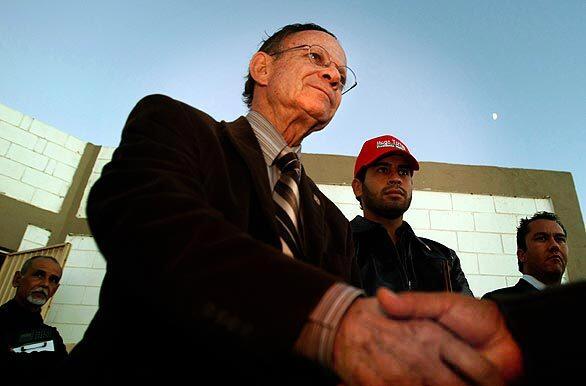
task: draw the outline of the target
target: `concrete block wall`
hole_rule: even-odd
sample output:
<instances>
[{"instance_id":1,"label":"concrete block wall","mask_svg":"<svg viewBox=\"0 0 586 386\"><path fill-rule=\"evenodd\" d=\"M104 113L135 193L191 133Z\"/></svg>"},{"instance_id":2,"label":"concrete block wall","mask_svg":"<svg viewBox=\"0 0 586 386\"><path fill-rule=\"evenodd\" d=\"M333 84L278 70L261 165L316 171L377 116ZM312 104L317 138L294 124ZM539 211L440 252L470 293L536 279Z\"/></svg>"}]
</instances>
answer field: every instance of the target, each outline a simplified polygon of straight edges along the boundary
<instances>
[{"instance_id":1,"label":"concrete block wall","mask_svg":"<svg viewBox=\"0 0 586 386\"><path fill-rule=\"evenodd\" d=\"M64 197L68 190L82 154L84 150L86 143L45 123L0 104L0 193L16 199L56 213L60 210Z\"/></svg>"},{"instance_id":2,"label":"concrete block wall","mask_svg":"<svg viewBox=\"0 0 586 386\"><path fill-rule=\"evenodd\" d=\"M115 148L109 147L102 147L99 153L95 163L92 169L92 171L85 189L81 204L77 212L76 217L81 218L86 218L86 204L88 195L90 190L93 185L99 178L101 174L103 168L111 159L113 155Z\"/></svg>"},{"instance_id":3,"label":"concrete block wall","mask_svg":"<svg viewBox=\"0 0 586 386\"><path fill-rule=\"evenodd\" d=\"M518 221L538 210L554 211L549 199L533 199L438 192L414 191L412 205L404 217L411 225L417 234L443 243L456 251L474 294L478 297L491 290L515 284L521 274L517 271L515 234ZM66 344L79 342L98 307L99 290L106 270L106 264L92 237L88 235L69 235L66 240L73 245L64 270L61 285L54 298L46 319L47 323L58 328ZM320 189L338 206L349 220L362 213L350 186L330 185L319 185ZM23 238L23 244L36 242L35 246L47 241L49 236L47 231L31 225ZM104 154L103 160L111 159L111 150ZM101 168L93 170L98 177Z\"/></svg>"},{"instance_id":4,"label":"concrete block wall","mask_svg":"<svg viewBox=\"0 0 586 386\"><path fill-rule=\"evenodd\" d=\"M478 297L491 290L515 284L521 274L517 271L515 233L519 219L540 210L553 211L551 200L425 191L415 191L412 204L405 217L419 235L445 244L457 252L474 294ZM0 104L0 195L5 195L58 214L87 144L36 119ZM47 323L58 328L66 344L79 342L98 307L99 290L106 270L105 261L90 235L69 235L65 240L73 245L64 269L61 285L54 298L46 318ZM349 220L362 213L349 185L319 185L323 192L338 206ZM111 160L114 148L101 147L75 217L85 219L87 196L91 187L97 181L105 164ZM23 250L45 246L52 234L48 231L29 223L18 250Z\"/></svg>"},{"instance_id":5,"label":"concrete block wall","mask_svg":"<svg viewBox=\"0 0 586 386\"><path fill-rule=\"evenodd\" d=\"M64 268L61 284L54 297L46 318L46 323L57 328L66 343L78 343L98 308L98 300L101 284L106 271L106 264L95 243L93 237L84 235L68 235L66 241L73 245Z\"/></svg>"},{"instance_id":6,"label":"concrete block wall","mask_svg":"<svg viewBox=\"0 0 586 386\"><path fill-rule=\"evenodd\" d=\"M47 244L51 235L51 232L45 229L29 224L26 229L19 247L17 251L22 251L27 250L45 247Z\"/></svg>"},{"instance_id":7,"label":"concrete block wall","mask_svg":"<svg viewBox=\"0 0 586 386\"><path fill-rule=\"evenodd\" d=\"M414 191L412 203L404 218L413 228L418 236L435 240L455 250L460 258L462 266L474 294L478 297L491 290L513 285L517 282L521 274L518 270L516 255L516 229L520 219L542 210L554 211L550 199L539 199L424 191ZM322 192L335 203L349 220L362 213L350 186L332 185L318 185ZM564 281L568 280L565 274Z\"/></svg>"}]
</instances>

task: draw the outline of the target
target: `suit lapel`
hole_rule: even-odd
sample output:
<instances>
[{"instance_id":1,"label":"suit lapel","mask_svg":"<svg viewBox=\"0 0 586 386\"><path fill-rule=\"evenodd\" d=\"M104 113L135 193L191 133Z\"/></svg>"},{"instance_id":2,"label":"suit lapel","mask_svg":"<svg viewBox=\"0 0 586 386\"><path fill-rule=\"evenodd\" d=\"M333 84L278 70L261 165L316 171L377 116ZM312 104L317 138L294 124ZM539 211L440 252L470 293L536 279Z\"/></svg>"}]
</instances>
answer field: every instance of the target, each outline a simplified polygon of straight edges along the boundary
<instances>
[{"instance_id":1,"label":"suit lapel","mask_svg":"<svg viewBox=\"0 0 586 386\"><path fill-rule=\"evenodd\" d=\"M521 278L517 284L514 286L517 287L522 293L531 292L538 292L539 290L533 286L533 285L522 278Z\"/></svg>"},{"instance_id":2,"label":"suit lapel","mask_svg":"<svg viewBox=\"0 0 586 386\"><path fill-rule=\"evenodd\" d=\"M269 184L267 168L260 147L252 129L246 118L240 117L235 121L230 123L226 123L226 129L228 137L244 161L250 173L251 179L251 183L260 203L260 210L261 214L266 220L267 225L272 234L271 237L274 241L275 246L280 246L278 239L276 226L274 221L275 211Z\"/></svg>"},{"instance_id":3,"label":"suit lapel","mask_svg":"<svg viewBox=\"0 0 586 386\"><path fill-rule=\"evenodd\" d=\"M311 183L308 178L303 167L300 185L300 204L302 216L302 240L305 256L304 260L320 266L323 248L325 211L323 207L324 203L315 195L311 187Z\"/></svg>"}]
</instances>

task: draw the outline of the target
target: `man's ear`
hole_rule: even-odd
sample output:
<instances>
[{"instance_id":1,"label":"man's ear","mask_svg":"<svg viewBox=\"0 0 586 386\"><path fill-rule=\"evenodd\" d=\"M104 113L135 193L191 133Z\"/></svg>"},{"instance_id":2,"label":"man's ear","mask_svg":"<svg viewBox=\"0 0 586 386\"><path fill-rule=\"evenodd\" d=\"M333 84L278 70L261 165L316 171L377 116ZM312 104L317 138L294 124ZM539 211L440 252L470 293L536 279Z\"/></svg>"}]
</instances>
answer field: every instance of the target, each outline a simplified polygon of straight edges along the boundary
<instances>
[{"instance_id":1,"label":"man's ear","mask_svg":"<svg viewBox=\"0 0 586 386\"><path fill-rule=\"evenodd\" d=\"M22 275L20 271L16 271L13 277L12 284L13 287L16 288L20 286L21 278L22 280Z\"/></svg>"},{"instance_id":2,"label":"man's ear","mask_svg":"<svg viewBox=\"0 0 586 386\"><path fill-rule=\"evenodd\" d=\"M258 85L266 86L268 82L269 69L269 65L272 61L272 57L268 54L264 52L256 52L251 59L249 65L249 71L252 77Z\"/></svg>"},{"instance_id":3,"label":"man's ear","mask_svg":"<svg viewBox=\"0 0 586 386\"><path fill-rule=\"evenodd\" d=\"M361 197L362 195L362 183L359 179L355 178L352 181L352 187L355 197Z\"/></svg>"},{"instance_id":4,"label":"man's ear","mask_svg":"<svg viewBox=\"0 0 586 386\"><path fill-rule=\"evenodd\" d=\"M520 262L525 263L527 260L527 253L521 249L517 249L517 257Z\"/></svg>"}]
</instances>

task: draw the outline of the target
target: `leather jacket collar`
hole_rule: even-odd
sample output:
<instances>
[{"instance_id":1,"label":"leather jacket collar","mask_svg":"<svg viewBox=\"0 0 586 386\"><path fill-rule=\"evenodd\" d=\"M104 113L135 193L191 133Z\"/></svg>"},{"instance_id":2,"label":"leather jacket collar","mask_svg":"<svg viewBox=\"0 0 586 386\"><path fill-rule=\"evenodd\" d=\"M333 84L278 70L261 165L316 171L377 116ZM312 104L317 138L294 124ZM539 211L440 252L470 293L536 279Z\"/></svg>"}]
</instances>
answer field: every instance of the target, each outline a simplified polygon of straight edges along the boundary
<instances>
[{"instance_id":1,"label":"leather jacket collar","mask_svg":"<svg viewBox=\"0 0 586 386\"><path fill-rule=\"evenodd\" d=\"M362 216L358 215L351 221L351 227L353 233L358 234L374 231L376 229L385 229L382 225L376 222L367 219ZM409 224L404 220L401 225L396 232L400 239L408 238L407 239L413 240L429 251L430 247L422 240L416 236L413 230Z\"/></svg>"}]
</instances>

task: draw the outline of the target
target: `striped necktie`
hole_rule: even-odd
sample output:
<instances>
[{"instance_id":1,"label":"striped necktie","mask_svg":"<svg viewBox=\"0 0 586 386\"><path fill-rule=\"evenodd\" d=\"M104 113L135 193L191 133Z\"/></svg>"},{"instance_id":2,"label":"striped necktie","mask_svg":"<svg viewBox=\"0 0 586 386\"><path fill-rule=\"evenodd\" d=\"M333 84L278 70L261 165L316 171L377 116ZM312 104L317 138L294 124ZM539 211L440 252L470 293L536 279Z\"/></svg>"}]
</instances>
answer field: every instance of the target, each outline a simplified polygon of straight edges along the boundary
<instances>
[{"instance_id":1,"label":"striped necktie","mask_svg":"<svg viewBox=\"0 0 586 386\"><path fill-rule=\"evenodd\" d=\"M273 195L276 211L276 221L279 232L282 247L282 251L290 257L297 258L302 255L301 247L300 234L299 188L299 184L301 175L301 164L295 152L282 152L275 161L275 165L280 169L281 175L274 188Z\"/></svg>"}]
</instances>

